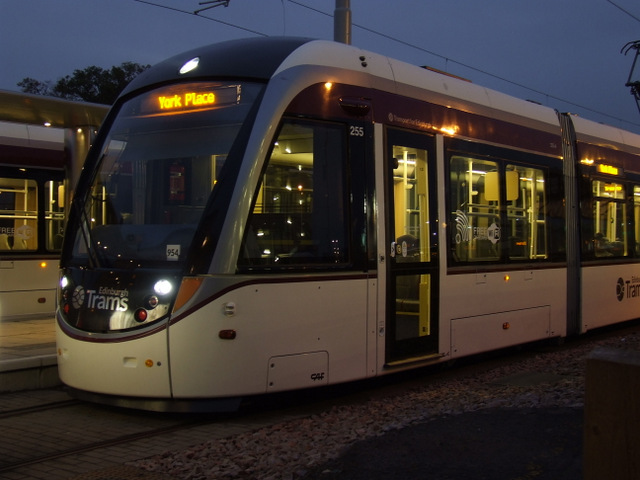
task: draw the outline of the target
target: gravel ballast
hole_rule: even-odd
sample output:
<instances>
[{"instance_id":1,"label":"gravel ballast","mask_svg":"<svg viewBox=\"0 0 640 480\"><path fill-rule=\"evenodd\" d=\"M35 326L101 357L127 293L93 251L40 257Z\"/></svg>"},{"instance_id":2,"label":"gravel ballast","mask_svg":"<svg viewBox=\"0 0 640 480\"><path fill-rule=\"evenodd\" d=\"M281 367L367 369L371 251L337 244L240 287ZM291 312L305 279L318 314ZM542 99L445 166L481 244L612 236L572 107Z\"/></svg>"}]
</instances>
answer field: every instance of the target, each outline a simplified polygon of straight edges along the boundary
<instances>
[{"instance_id":1,"label":"gravel ballast","mask_svg":"<svg viewBox=\"0 0 640 480\"><path fill-rule=\"evenodd\" d=\"M131 466L178 479L279 479L288 480L380 478L516 478L512 476L497 477L493 467L507 475L510 468L527 470L517 478L558 478L561 472L548 472L556 468L565 468L561 479L581 478L582 419L586 357L594 348L602 346L640 351L639 329L633 328L600 340L580 341L561 349L525 356L476 373L444 379L436 375L421 377L421 382L395 396L375 396L357 403L337 405L306 418L288 421L224 439L211 441L180 451L174 451L132 463ZM420 469L428 469L433 476L425 477Z\"/></svg>"}]
</instances>

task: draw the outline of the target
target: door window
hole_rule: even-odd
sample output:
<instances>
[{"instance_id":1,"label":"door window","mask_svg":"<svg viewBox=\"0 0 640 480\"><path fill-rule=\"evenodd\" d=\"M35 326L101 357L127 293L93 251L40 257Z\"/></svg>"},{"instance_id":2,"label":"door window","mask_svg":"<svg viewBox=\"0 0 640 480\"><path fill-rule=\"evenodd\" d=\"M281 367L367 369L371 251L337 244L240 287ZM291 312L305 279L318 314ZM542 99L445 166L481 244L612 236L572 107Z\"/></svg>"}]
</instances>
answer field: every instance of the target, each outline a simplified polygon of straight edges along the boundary
<instances>
[{"instance_id":1,"label":"door window","mask_svg":"<svg viewBox=\"0 0 640 480\"><path fill-rule=\"evenodd\" d=\"M388 233L390 240L390 258L388 276L388 293L387 362L400 361L407 358L438 353L437 333L437 313L435 307L436 289L434 283L437 279L436 232L432 206L434 178L429 166L431 161L431 137L403 132L390 131L388 157L389 164L387 185L388 193Z\"/></svg>"}]
</instances>

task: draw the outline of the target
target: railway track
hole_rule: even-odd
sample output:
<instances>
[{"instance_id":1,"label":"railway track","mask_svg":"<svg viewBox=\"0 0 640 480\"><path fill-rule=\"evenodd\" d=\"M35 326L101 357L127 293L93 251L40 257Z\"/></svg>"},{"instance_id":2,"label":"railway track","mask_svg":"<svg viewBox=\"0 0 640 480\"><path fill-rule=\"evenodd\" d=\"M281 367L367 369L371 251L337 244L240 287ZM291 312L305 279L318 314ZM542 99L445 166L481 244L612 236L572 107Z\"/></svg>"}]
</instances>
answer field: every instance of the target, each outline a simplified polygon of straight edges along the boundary
<instances>
[{"instance_id":1,"label":"railway track","mask_svg":"<svg viewBox=\"0 0 640 480\"><path fill-rule=\"evenodd\" d=\"M152 438L156 436L170 434L189 428L196 425L203 425L205 422L192 421L170 426L121 436L104 440L85 444L26 459L0 465L0 474L33 465L44 464L51 461L66 457L74 457L80 454L95 450L122 445L125 445L129 443Z\"/></svg>"},{"instance_id":2,"label":"railway track","mask_svg":"<svg viewBox=\"0 0 640 480\"><path fill-rule=\"evenodd\" d=\"M46 401L47 391L38 391L39 399L35 404L6 408L0 412L0 452L0 478L39 479L55 480L68 478L95 470L114 466L174 449L183 449L192 445L249 431L276 423L311 414L314 408L310 405L282 410L274 409L254 409L234 414L165 414L130 410L91 404L72 399L60 400L60 389L50 391L51 401Z\"/></svg>"},{"instance_id":3,"label":"railway track","mask_svg":"<svg viewBox=\"0 0 640 480\"><path fill-rule=\"evenodd\" d=\"M0 411L0 420L22 415L27 415L33 413L47 411L79 404L78 400L69 399L71 400L54 401L50 403L29 406Z\"/></svg>"},{"instance_id":4,"label":"railway track","mask_svg":"<svg viewBox=\"0 0 640 480\"><path fill-rule=\"evenodd\" d=\"M637 324L590 335L571 341L560 347L551 347L541 344L518 350L462 362L450 369L435 368L338 389L323 396L315 393L290 397L270 397L264 407L256 406L235 414L213 415L191 414L163 414L113 408L66 399L60 390L52 391L48 402L46 391L33 392L41 397L35 404L20 404L0 412L0 452L0 478L41 479L53 480L65 479L106 468L110 468L168 452L173 454L194 446L236 437L268 427L283 424L290 420L323 416L329 412L373 402L388 403L384 398L399 398L410 393L433 389L433 393L445 382L462 383L460 379L478 378L491 371L503 371L507 365L510 373L520 374L517 364L527 365L528 359L588 348L590 344L611 337L619 337L629 334L640 335ZM433 396L431 408L439 400ZM366 418L370 412L356 416ZM443 390L444 399L450 390ZM573 374L559 371L559 375ZM493 382L503 382L500 377Z\"/></svg>"}]
</instances>

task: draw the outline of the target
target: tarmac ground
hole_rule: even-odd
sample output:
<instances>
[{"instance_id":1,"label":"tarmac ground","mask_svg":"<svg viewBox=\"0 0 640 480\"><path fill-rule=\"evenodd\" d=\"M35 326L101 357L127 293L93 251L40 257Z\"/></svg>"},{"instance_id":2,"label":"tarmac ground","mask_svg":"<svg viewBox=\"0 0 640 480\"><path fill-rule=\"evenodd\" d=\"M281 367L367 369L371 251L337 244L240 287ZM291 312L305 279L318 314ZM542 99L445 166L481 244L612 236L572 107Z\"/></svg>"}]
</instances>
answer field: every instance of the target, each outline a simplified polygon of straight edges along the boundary
<instances>
[{"instance_id":1,"label":"tarmac ground","mask_svg":"<svg viewBox=\"0 0 640 480\"><path fill-rule=\"evenodd\" d=\"M53 387L61 384L57 372L57 363L55 337L55 319L52 315L47 317L12 321L0 320L0 392L17 391Z\"/></svg>"},{"instance_id":2,"label":"tarmac ground","mask_svg":"<svg viewBox=\"0 0 640 480\"><path fill-rule=\"evenodd\" d=\"M583 412L582 408L555 408L517 409L494 408L438 418L429 422L386 433L381 436L356 443L339 458L314 469L304 480L405 480L422 479L455 480L469 479L480 480L556 480L581 480L583 476L582 450Z\"/></svg>"}]
</instances>

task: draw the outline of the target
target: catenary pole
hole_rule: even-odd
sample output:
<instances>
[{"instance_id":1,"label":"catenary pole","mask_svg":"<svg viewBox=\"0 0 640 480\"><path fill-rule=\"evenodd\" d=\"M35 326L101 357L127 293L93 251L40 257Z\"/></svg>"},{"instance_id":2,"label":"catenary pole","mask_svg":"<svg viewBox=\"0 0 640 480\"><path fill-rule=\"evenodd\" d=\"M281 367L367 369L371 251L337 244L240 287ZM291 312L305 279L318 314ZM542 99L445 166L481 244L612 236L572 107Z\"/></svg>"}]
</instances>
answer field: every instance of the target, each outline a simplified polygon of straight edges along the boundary
<instances>
[{"instance_id":1,"label":"catenary pole","mask_svg":"<svg viewBox=\"0 0 640 480\"><path fill-rule=\"evenodd\" d=\"M351 43L351 19L350 0L336 0L334 16L334 40L337 42L344 43L350 45Z\"/></svg>"}]
</instances>

